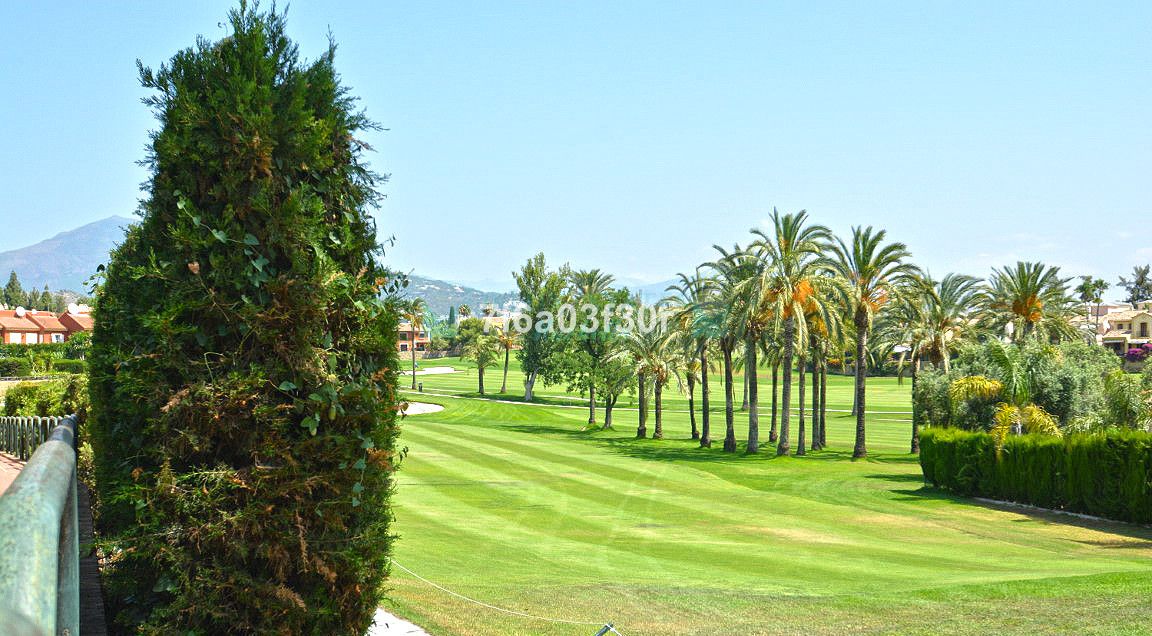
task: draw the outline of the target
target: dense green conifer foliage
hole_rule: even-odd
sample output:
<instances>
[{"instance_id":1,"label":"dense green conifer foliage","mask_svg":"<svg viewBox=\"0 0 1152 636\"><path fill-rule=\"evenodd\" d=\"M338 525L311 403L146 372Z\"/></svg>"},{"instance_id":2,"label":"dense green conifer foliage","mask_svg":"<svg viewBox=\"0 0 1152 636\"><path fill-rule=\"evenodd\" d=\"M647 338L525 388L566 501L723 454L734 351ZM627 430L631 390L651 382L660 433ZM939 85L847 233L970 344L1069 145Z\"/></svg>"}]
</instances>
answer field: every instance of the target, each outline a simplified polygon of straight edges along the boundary
<instances>
[{"instance_id":1,"label":"dense green conifer foliage","mask_svg":"<svg viewBox=\"0 0 1152 636\"><path fill-rule=\"evenodd\" d=\"M140 67L141 82L155 93L147 101L159 120L146 163L152 171L141 219L112 256L100 294L91 354L92 438L97 460L98 528L106 560L104 585L119 633L184 634L363 634L380 599L390 541L388 500L395 466L395 311L389 299L396 285L377 263L376 227L371 214L382 178L367 168L356 133L372 127L340 82L333 66L334 45L314 62L304 62L285 33L285 17L243 5L229 16L232 33L217 43L201 39L156 70Z\"/></svg>"}]
</instances>

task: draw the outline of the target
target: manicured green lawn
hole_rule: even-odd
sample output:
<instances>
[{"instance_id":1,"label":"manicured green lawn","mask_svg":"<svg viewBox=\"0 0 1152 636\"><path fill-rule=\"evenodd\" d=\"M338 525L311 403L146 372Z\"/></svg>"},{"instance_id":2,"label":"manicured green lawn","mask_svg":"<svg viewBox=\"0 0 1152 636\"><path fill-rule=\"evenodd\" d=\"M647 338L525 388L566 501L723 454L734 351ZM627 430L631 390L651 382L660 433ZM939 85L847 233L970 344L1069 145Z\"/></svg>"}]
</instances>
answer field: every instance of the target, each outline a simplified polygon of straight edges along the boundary
<instances>
[{"instance_id":1,"label":"manicured green lawn","mask_svg":"<svg viewBox=\"0 0 1152 636\"><path fill-rule=\"evenodd\" d=\"M618 412L615 431L582 432L586 410L423 395L419 399L445 404L444 412L407 418L400 442L410 450L400 472L396 501L396 560L424 577L482 601L542 616L585 621L613 621L623 634L744 634L841 633L960 634L1041 633L1140 634L1152 616L1152 530L988 507L923 488L915 459L907 454L908 425L900 414L870 418L870 460L851 462L852 420L845 412L829 419L830 449L801 458L725 455L718 447L700 451L689 439L683 398L670 399L666 440L634 440L635 411ZM438 634L594 634L596 627L554 624L503 614L469 604L393 569L388 608ZM876 378L869 411L906 411L908 386ZM474 392L475 372L420 378L428 392ZM830 407L848 408L850 379L836 377L830 385ZM499 388L499 372L491 372L490 384ZM741 440L746 433L742 417L736 427ZM722 415L713 420L722 438ZM562 390L543 391L556 399Z\"/></svg>"}]
</instances>

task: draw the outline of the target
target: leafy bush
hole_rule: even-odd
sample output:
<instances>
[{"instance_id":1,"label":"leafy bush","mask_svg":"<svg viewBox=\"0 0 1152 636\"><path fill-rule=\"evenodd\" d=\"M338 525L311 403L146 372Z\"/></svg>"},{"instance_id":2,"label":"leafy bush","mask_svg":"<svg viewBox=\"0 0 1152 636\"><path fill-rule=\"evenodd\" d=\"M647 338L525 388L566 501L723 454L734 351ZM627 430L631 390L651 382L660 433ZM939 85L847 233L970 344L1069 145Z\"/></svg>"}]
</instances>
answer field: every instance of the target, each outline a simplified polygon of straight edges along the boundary
<instances>
[{"instance_id":1,"label":"leafy bush","mask_svg":"<svg viewBox=\"0 0 1152 636\"><path fill-rule=\"evenodd\" d=\"M39 354L64 354L67 343L47 343L31 345L24 344L0 343L0 357L7 358L21 358L26 356L28 352L33 351Z\"/></svg>"},{"instance_id":2,"label":"leafy bush","mask_svg":"<svg viewBox=\"0 0 1152 636\"><path fill-rule=\"evenodd\" d=\"M1152 408L1147 391L1142 387L1142 377L1119 370L1115 370L1106 377L1105 384L1105 408L1103 412L1103 420L1106 425L1127 428L1145 428L1152 419Z\"/></svg>"},{"instance_id":3,"label":"leafy bush","mask_svg":"<svg viewBox=\"0 0 1152 636\"><path fill-rule=\"evenodd\" d=\"M364 634L379 603L390 545L388 501L395 467L396 351L395 283L379 265L373 209L379 179L362 164L363 145L354 136L370 125L336 77L332 48L314 62L302 62L285 34L284 15L262 14L249 7L231 13L229 36L215 43L202 39L157 70L140 69L160 125L150 145L151 191L141 206L142 217L112 254L99 295L89 362L100 535L108 558L102 573L110 615L122 634Z\"/></svg>"},{"instance_id":4,"label":"leafy bush","mask_svg":"<svg viewBox=\"0 0 1152 636\"><path fill-rule=\"evenodd\" d=\"M88 396L87 379L81 375L65 379L35 382L22 382L12 387L5 393L4 416L59 416L75 414L83 421L88 414Z\"/></svg>"},{"instance_id":5,"label":"leafy bush","mask_svg":"<svg viewBox=\"0 0 1152 636\"><path fill-rule=\"evenodd\" d=\"M952 426L951 402L949 396L950 378L947 374L937 371L922 371L917 374L913 389L913 397L914 413L917 420L922 425L929 424L939 426Z\"/></svg>"},{"instance_id":6,"label":"leafy bush","mask_svg":"<svg viewBox=\"0 0 1152 636\"><path fill-rule=\"evenodd\" d=\"M1105 348L1077 341L1052 345L1035 341L1023 343L1020 354L1030 382L1030 400L1056 418L1062 426L1099 414L1105 407L1105 377L1112 371L1120 368L1121 359ZM926 424L950 426L971 430L988 430L993 424L992 419L998 399L977 398L954 402L948 395L949 383L962 377L979 376L1002 380L1000 369L992 360L994 344L982 343L962 347L945 380L941 372L921 371L913 397L915 411L922 413Z\"/></svg>"},{"instance_id":7,"label":"leafy bush","mask_svg":"<svg viewBox=\"0 0 1152 636\"><path fill-rule=\"evenodd\" d=\"M1081 513L1144 524L1152 521L1152 433L1112 430L1102 434L1076 434L1060 437L1041 435L1008 436L999 454L992 436L984 433L934 427L922 430L920 460L925 481L964 496L977 496Z\"/></svg>"},{"instance_id":8,"label":"leafy bush","mask_svg":"<svg viewBox=\"0 0 1152 636\"><path fill-rule=\"evenodd\" d=\"M0 358L0 377L19 377L31 375L31 367L29 361L25 358Z\"/></svg>"},{"instance_id":9,"label":"leafy bush","mask_svg":"<svg viewBox=\"0 0 1152 636\"><path fill-rule=\"evenodd\" d=\"M64 344L63 349L64 356L69 359L77 360L81 360L86 358L91 345L91 334L88 332L78 332L71 335Z\"/></svg>"},{"instance_id":10,"label":"leafy bush","mask_svg":"<svg viewBox=\"0 0 1152 636\"><path fill-rule=\"evenodd\" d=\"M85 363L83 360L63 359L59 359L52 362L52 371L55 373L74 373L78 374L85 372Z\"/></svg>"}]
</instances>

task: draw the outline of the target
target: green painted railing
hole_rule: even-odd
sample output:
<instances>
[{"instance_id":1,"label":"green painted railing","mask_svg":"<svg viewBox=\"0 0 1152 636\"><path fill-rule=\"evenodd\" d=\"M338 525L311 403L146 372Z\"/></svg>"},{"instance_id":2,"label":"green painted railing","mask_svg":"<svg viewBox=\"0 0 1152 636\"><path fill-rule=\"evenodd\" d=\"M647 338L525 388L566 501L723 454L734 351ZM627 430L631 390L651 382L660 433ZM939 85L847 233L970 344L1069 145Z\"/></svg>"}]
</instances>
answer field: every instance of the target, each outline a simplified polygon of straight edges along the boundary
<instances>
[{"instance_id":1,"label":"green painted railing","mask_svg":"<svg viewBox=\"0 0 1152 636\"><path fill-rule=\"evenodd\" d=\"M0 622L7 636L76 636L79 632L79 550L77 530L75 419L70 416L61 418L0 417L0 450L28 461L0 500Z\"/></svg>"}]
</instances>

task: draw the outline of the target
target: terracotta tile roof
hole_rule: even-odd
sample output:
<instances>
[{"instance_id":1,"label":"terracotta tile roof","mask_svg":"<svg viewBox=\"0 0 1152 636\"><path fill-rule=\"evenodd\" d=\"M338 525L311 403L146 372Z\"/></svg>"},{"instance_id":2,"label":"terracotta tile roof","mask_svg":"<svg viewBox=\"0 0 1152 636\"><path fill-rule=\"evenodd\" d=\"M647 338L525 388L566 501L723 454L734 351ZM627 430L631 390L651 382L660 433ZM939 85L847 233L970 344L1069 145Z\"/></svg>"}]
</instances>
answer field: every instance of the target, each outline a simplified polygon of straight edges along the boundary
<instances>
[{"instance_id":1,"label":"terracotta tile roof","mask_svg":"<svg viewBox=\"0 0 1152 636\"><path fill-rule=\"evenodd\" d=\"M18 317L15 310L0 310L0 330L26 332L40 332L40 327L28 319L27 316L23 317Z\"/></svg>"},{"instance_id":2,"label":"terracotta tile roof","mask_svg":"<svg viewBox=\"0 0 1152 636\"><path fill-rule=\"evenodd\" d=\"M1103 334L1102 338L1106 340L1111 339L1117 340L1120 339L1126 340L1130 338L1131 335L1129 331L1125 330L1112 330Z\"/></svg>"},{"instance_id":3,"label":"terracotta tile roof","mask_svg":"<svg viewBox=\"0 0 1152 636\"><path fill-rule=\"evenodd\" d=\"M92 331L94 323L91 314L81 314L64 313L59 316L59 321L69 332L84 331Z\"/></svg>"},{"instance_id":4,"label":"terracotta tile roof","mask_svg":"<svg viewBox=\"0 0 1152 636\"><path fill-rule=\"evenodd\" d=\"M66 333L68 330L52 312L39 312L35 314L30 313L26 315L29 320L37 325L45 332L53 332Z\"/></svg>"},{"instance_id":5,"label":"terracotta tile roof","mask_svg":"<svg viewBox=\"0 0 1152 636\"><path fill-rule=\"evenodd\" d=\"M1141 312L1134 310L1125 310L1106 314L1101 317L1102 321L1106 321L1110 323L1121 322L1129 320L1139 313Z\"/></svg>"}]
</instances>

